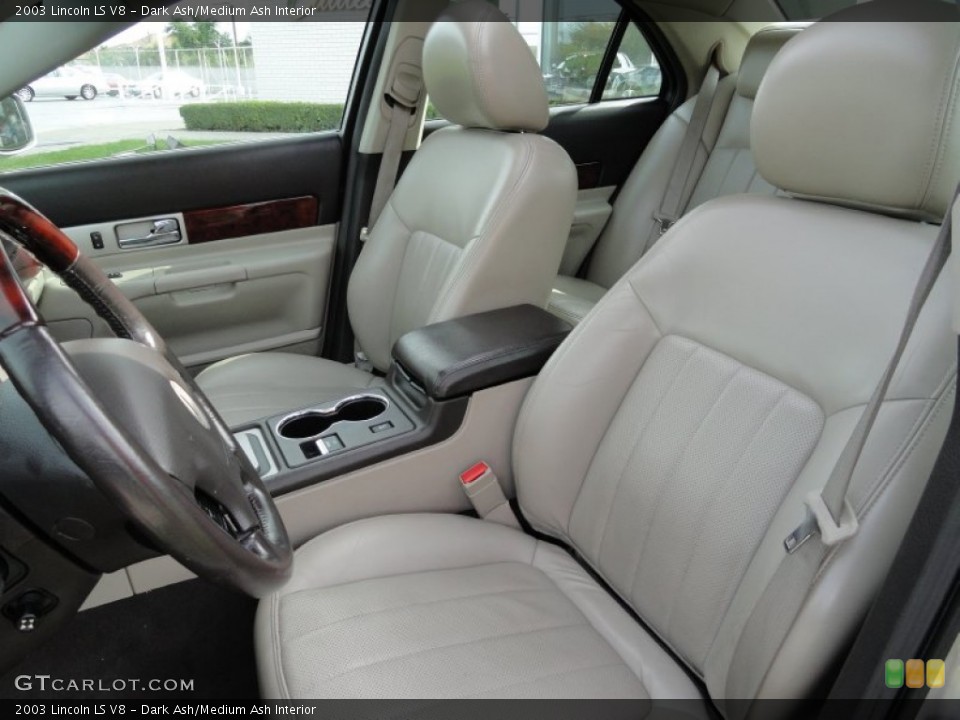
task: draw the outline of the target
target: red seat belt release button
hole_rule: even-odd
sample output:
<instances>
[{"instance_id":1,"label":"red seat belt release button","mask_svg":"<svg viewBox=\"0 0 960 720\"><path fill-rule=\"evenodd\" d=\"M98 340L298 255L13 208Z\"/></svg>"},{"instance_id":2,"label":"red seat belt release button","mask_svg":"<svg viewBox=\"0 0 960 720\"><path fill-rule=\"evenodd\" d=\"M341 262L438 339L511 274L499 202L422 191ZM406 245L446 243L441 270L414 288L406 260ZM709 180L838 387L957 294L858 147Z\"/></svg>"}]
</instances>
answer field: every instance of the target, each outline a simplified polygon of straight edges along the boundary
<instances>
[{"instance_id":1,"label":"red seat belt release button","mask_svg":"<svg viewBox=\"0 0 960 720\"><path fill-rule=\"evenodd\" d=\"M460 478L461 482L464 486L469 485L481 478L486 473L491 472L489 466L483 461L477 463L467 470L460 474Z\"/></svg>"},{"instance_id":2,"label":"red seat belt release button","mask_svg":"<svg viewBox=\"0 0 960 720\"><path fill-rule=\"evenodd\" d=\"M481 461L475 464L460 474L461 486L477 513L482 518L514 527L520 527L503 491L497 476L486 463Z\"/></svg>"}]
</instances>

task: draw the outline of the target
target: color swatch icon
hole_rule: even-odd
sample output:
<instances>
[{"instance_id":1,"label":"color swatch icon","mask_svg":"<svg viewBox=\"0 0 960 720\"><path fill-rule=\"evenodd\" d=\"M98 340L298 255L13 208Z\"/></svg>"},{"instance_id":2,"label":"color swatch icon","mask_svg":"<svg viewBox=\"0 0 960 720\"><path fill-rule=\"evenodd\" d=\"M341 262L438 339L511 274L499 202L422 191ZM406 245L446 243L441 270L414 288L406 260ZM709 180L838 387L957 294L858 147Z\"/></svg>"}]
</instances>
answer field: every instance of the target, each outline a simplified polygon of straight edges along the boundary
<instances>
[{"instance_id":1,"label":"color swatch icon","mask_svg":"<svg viewBox=\"0 0 960 720\"><path fill-rule=\"evenodd\" d=\"M933 688L940 688L944 686L945 682L945 665L943 660L928 660L926 664L926 682L928 687Z\"/></svg>"},{"instance_id":2,"label":"color swatch icon","mask_svg":"<svg viewBox=\"0 0 960 720\"><path fill-rule=\"evenodd\" d=\"M894 689L901 688L904 684L904 664L902 660L896 659L888 659L885 664L885 681L886 687Z\"/></svg>"},{"instance_id":3,"label":"color swatch icon","mask_svg":"<svg viewBox=\"0 0 960 720\"><path fill-rule=\"evenodd\" d=\"M887 688L896 689L904 687L915 689L924 687L935 688L943 687L945 683L945 665L943 660L936 659L925 661L918 659L910 659L905 662L899 659L888 659L885 663L884 670L885 684Z\"/></svg>"}]
</instances>

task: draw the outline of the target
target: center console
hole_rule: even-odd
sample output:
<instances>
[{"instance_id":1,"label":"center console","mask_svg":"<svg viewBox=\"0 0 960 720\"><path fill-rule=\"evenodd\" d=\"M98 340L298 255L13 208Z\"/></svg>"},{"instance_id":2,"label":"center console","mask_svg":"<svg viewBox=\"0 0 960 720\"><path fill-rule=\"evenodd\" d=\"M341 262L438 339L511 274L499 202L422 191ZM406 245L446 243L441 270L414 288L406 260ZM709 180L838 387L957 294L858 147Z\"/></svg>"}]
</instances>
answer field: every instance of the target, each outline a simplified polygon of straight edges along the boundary
<instances>
[{"instance_id":1,"label":"center console","mask_svg":"<svg viewBox=\"0 0 960 720\"><path fill-rule=\"evenodd\" d=\"M420 328L403 335L393 347L393 365L380 383L361 390L345 390L342 397L321 404L298 408L232 429L238 442L274 496L285 493L446 440L459 429L472 393L536 374L571 329L567 323L538 307L522 305L459 318Z\"/></svg>"}]
</instances>

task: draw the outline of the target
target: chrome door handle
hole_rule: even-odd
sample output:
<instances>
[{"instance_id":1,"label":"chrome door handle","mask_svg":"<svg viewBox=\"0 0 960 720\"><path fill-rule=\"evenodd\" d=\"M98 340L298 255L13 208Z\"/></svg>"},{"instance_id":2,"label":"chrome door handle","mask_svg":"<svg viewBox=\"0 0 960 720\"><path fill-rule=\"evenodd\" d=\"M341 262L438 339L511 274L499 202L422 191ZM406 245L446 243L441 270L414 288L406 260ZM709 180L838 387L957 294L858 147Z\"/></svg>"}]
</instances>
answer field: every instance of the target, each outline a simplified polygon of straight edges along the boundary
<instances>
[{"instance_id":1,"label":"chrome door handle","mask_svg":"<svg viewBox=\"0 0 960 720\"><path fill-rule=\"evenodd\" d=\"M179 243L182 239L182 235L178 221L173 218L154 220L151 230L146 236L122 239L118 241L119 247L124 249L165 245Z\"/></svg>"}]
</instances>

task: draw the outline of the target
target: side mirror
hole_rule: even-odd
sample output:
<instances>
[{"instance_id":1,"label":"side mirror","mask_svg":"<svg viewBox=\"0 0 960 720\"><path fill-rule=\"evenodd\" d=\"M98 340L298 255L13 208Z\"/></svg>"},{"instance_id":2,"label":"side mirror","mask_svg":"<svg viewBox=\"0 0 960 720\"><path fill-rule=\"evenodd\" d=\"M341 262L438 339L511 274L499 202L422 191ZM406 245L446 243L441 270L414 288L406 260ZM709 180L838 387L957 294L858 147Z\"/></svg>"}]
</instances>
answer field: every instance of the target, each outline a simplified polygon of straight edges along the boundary
<instances>
[{"instance_id":1,"label":"side mirror","mask_svg":"<svg viewBox=\"0 0 960 720\"><path fill-rule=\"evenodd\" d=\"M18 96L12 95L0 100L0 155L11 155L29 148L35 141L35 135L29 117L22 101Z\"/></svg>"}]
</instances>

